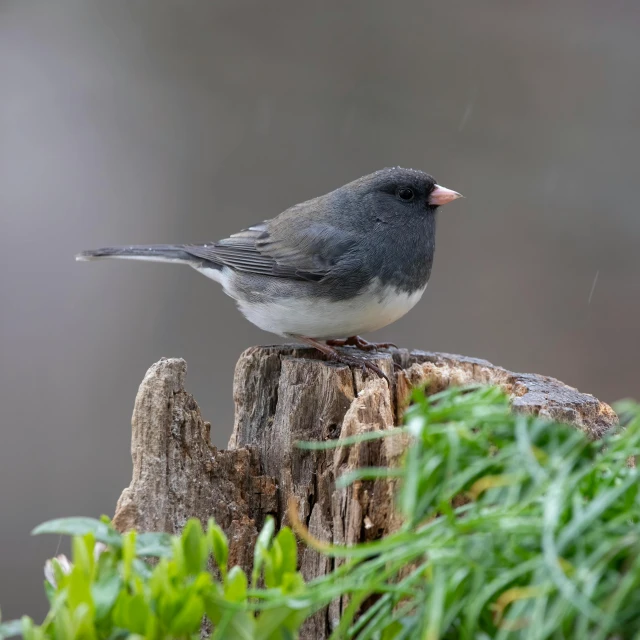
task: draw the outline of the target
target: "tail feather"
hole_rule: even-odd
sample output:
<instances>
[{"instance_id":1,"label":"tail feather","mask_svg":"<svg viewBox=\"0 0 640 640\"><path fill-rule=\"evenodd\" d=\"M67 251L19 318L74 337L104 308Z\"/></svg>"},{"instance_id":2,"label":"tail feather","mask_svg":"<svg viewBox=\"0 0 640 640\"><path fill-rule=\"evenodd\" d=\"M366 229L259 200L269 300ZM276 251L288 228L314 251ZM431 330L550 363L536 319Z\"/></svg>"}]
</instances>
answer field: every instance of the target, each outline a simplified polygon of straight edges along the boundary
<instances>
[{"instance_id":1,"label":"tail feather","mask_svg":"<svg viewBox=\"0 0 640 640\"><path fill-rule=\"evenodd\" d=\"M189 253L179 245L133 245L135 246L108 247L92 250L84 251L76 255L76 261L88 261L102 259L122 259L139 260L157 262L167 262L191 264L201 261Z\"/></svg>"}]
</instances>

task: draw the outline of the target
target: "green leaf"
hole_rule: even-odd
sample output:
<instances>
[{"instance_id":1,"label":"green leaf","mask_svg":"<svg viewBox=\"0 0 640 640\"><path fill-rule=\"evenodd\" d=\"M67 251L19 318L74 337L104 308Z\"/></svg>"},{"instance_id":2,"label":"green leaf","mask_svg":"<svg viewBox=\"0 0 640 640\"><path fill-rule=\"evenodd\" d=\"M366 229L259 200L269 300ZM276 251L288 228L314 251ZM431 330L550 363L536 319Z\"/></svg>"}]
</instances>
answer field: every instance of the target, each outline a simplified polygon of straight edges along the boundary
<instances>
[{"instance_id":1,"label":"green leaf","mask_svg":"<svg viewBox=\"0 0 640 640\"><path fill-rule=\"evenodd\" d=\"M92 574L94 562L94 551L95 541L92 531L82 536L74 536L72 540L72 549L73 567L79 569L89 578Z\"/></svg>"},{"instance_id":2,"label":"green leaf","mask_svg":"<svg viewBox=\"0 0 640 640\"><path fill-rule=\"evenodd\" d=\"M228 608L225 608L226 603L223 596L223 591L218 583L213 585L213 589L203 595L206 615L212 623L217 625L226 615L230 621L230 612Z\"/></svg>"},{"instance_id":3,"label":"green leaf","mask_svg":"<svg viewBox=\"0 0 640 640\"><path fill-rule=\"evenodd\" d=\"M32 530L32 535L51 534L73 536L82 536L92 532L96 540L100 541L118 548L121 546L121 536L113 528L101 521L93 518L83 517L71 517L51 520L39 525Z\"/></svg>"},{"instance_id":4,"label":"green leaf","mask_svg":"<svg viewBox=\"0 0 640 640\"><path fill-rule=\"evenodd\" d=\"M214 584L213 576L208 572L201 572L192 583L192 587L195 592L199 594L204 594L209 593L212 588Z\"/></svg>"},{"instance_id":5,"label":"green leaf","mask_svg":"<svg viewBox=\"0 0 640 640\"><path fill-rule=\"evenodd\" d=\"M59 558L53 558L51 561L53 572L54 579L58 589L62 588L68 580L68 576L61 564ZM65 563L68 564L68 561Z\"/></svg>"},{"instance_id":6,"label":"green leaf","mask_svg":"<svg viewBox=\"0 0 640 640\"><path fill-rule=\"evenodd\" d=\"M74 637L81 638L85 638L93 640L97 640L95 630L92 609L89 604L83 603L73 611L72 618L72 624L74 628Z\"/></svg>"},{"instance_id":7,"label":"green leaf","mask_svg":"<svg viewBox=\"0 0 640 640\"><path fill-rule=\"evenodd\" d=\"M423 636L425 640L437 640L442 637L441 621L444 616L444 605L446 589L444 569L437 566L434 569L434 578L430 585L428 601L423 611L424 618L423 622L425 628Z\"/></svg>"},{"instance_id":8,"label":"green leaf","mask_svg":"<svg viewBox=\"0 0 640 640\"><path fill-rule=\"evenodd\" d=\"M177 635L191 634L198 632L205 612L205 607L203 599L199 596L195 594L191 594L176 616L171 623L170 630Z\"/></svg>"},{"instance_id":9,"label":"green leaf","mask_svg":"<svg viewBox=\"0 0 640 640\"><path fill-rule=\"evenodd\" d=\"M272 516L268 516L260 533L257 538L254 553L254 565L252 573L252 585L254 589L257 584L263 564L267 558L268 549L275 530L275 522Z\"/></svg>"},{"instance_id":10,"label":"green leaf","mask_svg":"<svg viewBox=\"0 0 640 640\"><path fill-rule=\"evenodd\" d=\"M326 450L349 446L363 442L382 439L406 433L406 427L397 427L397 428L380 431L367 432L360 434L346 437L341 439L321 441L296 441L294 444L297 448L305 450Z\"/></svg>"},{"instance_id":11,"label":"green leaf","mask_svg":"<svg viewBox=\"0 0 640 640\"><path fill-rule=\"evenodd\" d=\"M255 640L255 620L252 613L246 612L236 612L228 611L214 630L211 640Z\"/></svg>"},{"instance_id":12,"label":"green leaf","mask_svg":"<svg viewBox=\"0 0 640 640\"><path fill-rule=\"evenodd\" d=\"M268 588L273 588L282 587L285 579L290 574L295 574L297 567L297 545L295 537L290 528L284 527L277 535L274 540L270 550L266 555L264 568L265 584Z\"/></svg>"},{"instance_id":13,"label":"green leaf","mask_svg":"<svg viewBox=\"0 0 640 640\"><path fill-rule=\"evenodd\" d=\"M122 558L123 578L125 581L129 581L131 577L133 562L135 558L136 548L136 531L129 531L122 536Z\"/></svg>"},{"instance_id":14,"label":"green leaf","mask_svg":"<svg viewBox=\"0 0 640 640\"><path fill-rule=\"evenodd\" d=\"M151 611L147 619L147 627L143 638L126 635L109 638L109 640L164 640L165 637L163 628L157 616L156 617Z\"/></svg>"},{"instance_id":15,"label":"green leaf","mask_svg":"<svg viewBox=\"0 0 640 640\"><path fill-rule=\"evenodd\" d=\"M185 526L181 538L185 564L185 568L188 574L195 575L206 568L207 558L207 542L203 534L200 521L196 519L190 519Z\"/></svg>"},{"instance_id":16,"label":"green leaf","mask_svg":"<svg viewBox=\"0 0 640 640\"><path fill-rule=\"evenodd\" d=\"M394 621L384 628L381 636L381 640L393 640L399 637L405 627L398 620L394 620Z\"/></svg>"},{"instance_id":17,"label":"green leaf","mask_svg":"<svg viewBox=\"0 0 640 640\"><path fill-rule=\"evenodd\" d=\"M159 594L155 608L155 612L163 624L168 628L171 624L173 620L178 614L183 604L185 596L183 589L179 588L178 584L174 585L170 584L167 589Z\"/></svg>"},{"instance_id":18,"label":"green leaf","mask_svg":"<svg viewBox=\"0 0 640 640\"><path fill-rule=\"evenodd\" d=\"M279 584L276 567L275 568L272 554L269 554L264 557L263 567L264 581L265 586L269 589L276 588ZM272 551L274 550L272 546Z\"/></svg>"},{"instance_id":19,"label":"green leaf","mask_svg":"<svg viewBox=\"0 0 640 640\"><path fill-rule=\"evenodd\" d=\"M241 568L236 566L230 570L225 581L224 588L224 592L225 598L231 602L242 603L246 601L248 583L247 578L244 572Z\"/></svg>"},{"instance_id":20,"label":"green leaf","mask_svg":"<svg viewBox=\"0 0 640 640\"><path fill-rule=\"evenodd\" d=\"M306 584L302 575L300 572L290 572L286 573L283 573L280 587L284 595L285 594L300 594L304 589ZM288 606L295 608L300 608L299 605L294 606L291 599L287 599Z\"/></svg>"},{"instance_id":21,"label":"green leaf","mask_svg":"<svg viewBox=\"0 0 640 640\"><path fill-rule=\"evenodd\" d=\"M186 576L186 567L184 555L184 551L180 537L172 537L171 543L172 549L172 561L177 573L181 576Z\"/></svg>"},{"instance_id":22,"label":"green leaf","mask_svg":"<svg viewBox=\"0 0 640 640\"><path fill-rule=\"evenodd\" d=\"M167 593L172 589L171 582L169 576L169 561L163 557L158 563L154 569L148 581L148 585L151 591L152 598L157 599L161 598L162 594Z\"/></svg>"},{"instance_id":23,"label":"green leaf","mask_svg":"<svg viewBox=\"0 0 640 640\"><path fill-rule=\"evenodd\" d=\"M146 532L138 535L136 539L136 555L140 557L172 557L173 552L170 533Z\"/></svg>"},{"instance_id":24,"label":"green leaf","mask_svg":"<svg viewBox=\"0 0 640 640\"><path fill-rule=\"evenodd\" d=\"M115 604L123 584L118 574L113 574L103 578L99 581L94 583L91 587L91 593L95 608L95 613L97 620L105 618Z\"/></svg>"},{"instance_id":25,"label":"green leaf","mask_svg":"<svg viewBox=\"0 0 640 640\"><path fill-rule=\"evenodd\" d=\"M113 621L115 625L131 632L145 635L148 618L151 612L143 594L130 595L124 591L121 591L118 598L113 611Z\"/></svg>"},{"instance_id":26,"label":"green leaf","mask_svg":"<svg viewBox=\"0 0 640 640\"><path fill-rule=\"evenodd\" d=\"M53 627L56 638L74 638L74 626L69 609L62 607L53 618Z\"/></svg>"},{"instance_id":27,"label":"green leaf","mask_svg":"<svg viewBox=\"0 0 640 640\"><path fill-rule=\"evenodd\" d=\"M53 606L54 601L56 597L57 591L46 579L44 585L45 594L50 606Z\"/></svg>"},{"instance_id":28,"label":"green leaf","mask_svg":"<svg viewBox=\"0 0 640 640\"><path fill-rule=\"evenodd\" d=\"M226 536L220 527L211 518L208 523L208 527L207 532L209 540L209 544L215 561L219 569L223 582L227 574L228 552L228 541Z\"/></svg>"},{"instance_id":29,"label":"green leaf","mask_svg":"<svg viewBox=\"0 0 640 640\"><path fill-rule=\"evenodd\" d=\"M284 630L293 633L297 632L307 616L307 611L293 610L287 607L279 607L261 612L256 621L256 630L254 640L276 640L287 636L282 635Z\"/></svg>"},{"instance_id":30,"label":"green leaf","mask_svg":"<svg viewBox=\"0 0 640 640\"><path fill-rule=\"evenodd\" d=\"M72 612L77 608L85 605L93 609L93 603L90 585L90 580L80 565L74 565L68 579L67 588L68 592L67 597L68 605Z\"/></svg>"},{"instance_id":31,"label":"green leaf","mask_svg":"<svg viewBox=\"0 0 640 640\"><path fill-rule=\"evenodd\" d=\"M35 626L32 620L27 616L23 616L21 619L22 634L25 640L36 640L37 636L35 632Z\"/></svg>"},{"instance_id":32,"label":"green leaf","mask_svg":"<svg viewBox=\"0 0 640 640\"><path fill-rule=\"evenodd\" d=\"M229 624L229 628L231 632L229 636L224 636L230 638L237 638L240 640L253 640L255 636L255 620L252 613L245 612L238 612L233 615Z\"/></svg>"},{"instance_id":33,"label":"green leaf","mask_svg":"<svg viewBox=\"0 0 640 640\"><path fill-rule=\"evenodd\" d=\"M361 469L357 469L343 474L336 479L336 488L344 488L352 484L357 481L368 480L383 479L400 478L405 476L403 470L391 469L384 467L366 467Z\"/></svg>"}]
</instances>

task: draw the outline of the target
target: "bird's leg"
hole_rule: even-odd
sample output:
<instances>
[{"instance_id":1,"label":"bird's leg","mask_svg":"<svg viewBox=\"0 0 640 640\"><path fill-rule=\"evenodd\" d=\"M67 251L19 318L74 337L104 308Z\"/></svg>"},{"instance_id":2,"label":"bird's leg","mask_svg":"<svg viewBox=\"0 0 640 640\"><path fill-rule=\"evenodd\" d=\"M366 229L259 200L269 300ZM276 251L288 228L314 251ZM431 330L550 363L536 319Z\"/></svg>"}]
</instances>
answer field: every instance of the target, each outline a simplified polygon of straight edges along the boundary
<instances>
[{"instance_id":1,"label":"bird's leg","mask_svg":"<svg viewBox=\"0 0 640 640\"><path fill-rule=\"evenodd\" d=\"M296 338L313 347L334 361L351 366L356 366L362 368L364 374L368 369L386 380L391 387L391 382L389 378L380 367L365 358L361 358L343 353L339 352L331 345L314 339L303 336L295 336Z\"/></svg>"},{"instance_id":2,"label":"bird's leg","mask_svg":"<svg viewBox=\"0 0 640 640\"><path fill-rule=\"evenodd\" d=\"M345 339L335 339L327 340L325 344L332 346L354 346L363 351L372 351L380 349L397 348L397 345L389 342L379 343L370 342L356 335L357 336L352 336Z\"/></svg>"}]
</instances>

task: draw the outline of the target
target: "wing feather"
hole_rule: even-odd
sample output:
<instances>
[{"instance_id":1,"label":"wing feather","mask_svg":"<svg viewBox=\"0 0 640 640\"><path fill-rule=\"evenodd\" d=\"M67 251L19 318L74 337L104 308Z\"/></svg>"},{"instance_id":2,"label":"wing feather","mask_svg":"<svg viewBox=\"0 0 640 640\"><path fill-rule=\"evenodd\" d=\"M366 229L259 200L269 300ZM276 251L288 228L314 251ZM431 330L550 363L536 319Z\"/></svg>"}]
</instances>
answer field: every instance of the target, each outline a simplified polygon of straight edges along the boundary
<instances>
[{"instance_id":1,"label":"wing feather","mask_svg":"<svg viewBox=\"0 0 640 640\"><path fill-rule=\"evenodd\" d=\"M323 217L318 215L318 211L324 204L323 199L316 199L295 206L273 219L252 226L215 243L204 245L185 245L183 249L195 257L237 270L256 274L305 280L318 281L326 277L356 244L357 239L353 234L322 221Z\"/></svg>"}]
</instances>

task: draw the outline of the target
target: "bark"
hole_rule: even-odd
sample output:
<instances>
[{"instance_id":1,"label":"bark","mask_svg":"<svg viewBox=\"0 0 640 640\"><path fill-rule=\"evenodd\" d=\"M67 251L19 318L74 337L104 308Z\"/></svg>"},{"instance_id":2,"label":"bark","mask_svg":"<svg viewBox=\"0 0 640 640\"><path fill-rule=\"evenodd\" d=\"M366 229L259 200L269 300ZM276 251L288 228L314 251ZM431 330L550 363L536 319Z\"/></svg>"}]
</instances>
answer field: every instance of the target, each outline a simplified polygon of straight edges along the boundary
<instances>
[{"instance_id":1,"label":"bark","mask_svg":"<svg viewBox=\"0 0 640 640\"><path fill-rule=\"evenodd\" d=\"M453 355L397 349L369 356L392 378L392 389L385 380L347 366L327 362L313 349L291 345L249 348L240 358L234 376L235 423L227 451L210 446L210 425L203 420L194 398L184 390L186 363L179 359L164 359L150 367L139 389L132 418L133 479L118 501L114 523L119 530L179 532L191 516L205 522L212 516L223 528L230 539L230 562L251 571L254 540L268 514L274 516L279 526L291 523L287 505L293 503L298 518L316 539L345 545L378 538L400 526L393 507L394 481L382 480L358 482L344 489L336 489L335 478L361 466L394 466L407 444L399 438L387 438L329 451L311 451L295 448L296 440L323 440L388 429L400 423L411 387L426 384L429 394L454 385L476 382L501 385L511 396L514 410L546 416L575 426L596 439L618 423L611 407L550 377L513 373L482 360ZM346 603L336 602L306 622L301 638L326 639ZM305 546L300 547L300 568L307 580L333 570L334 561Z\"/></svg>"}]
</instances>

